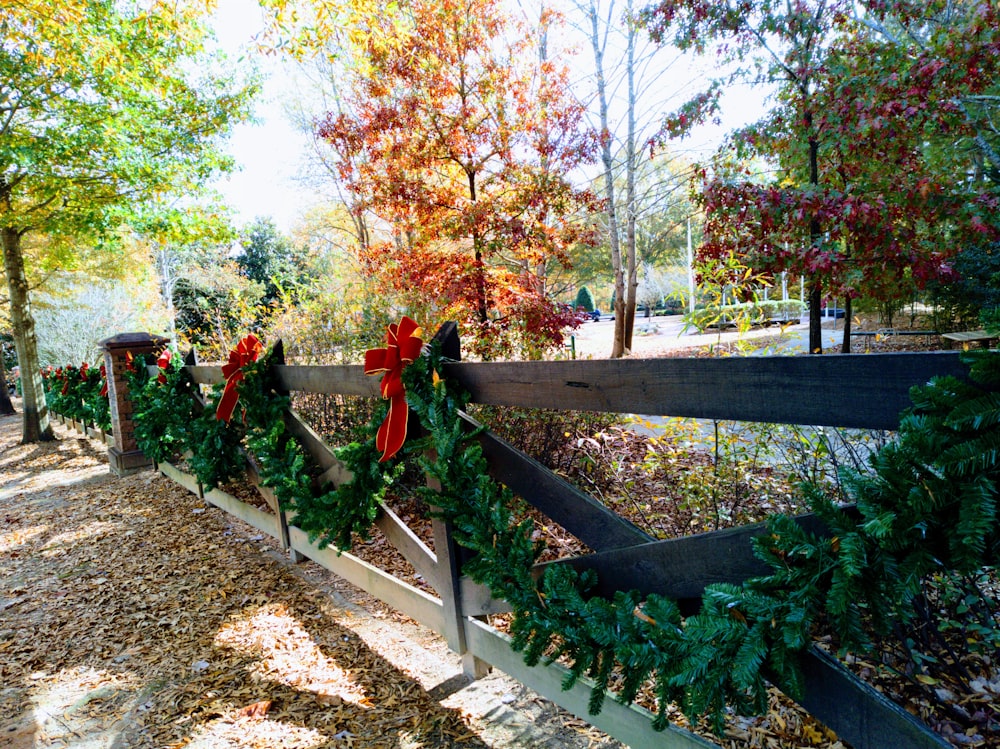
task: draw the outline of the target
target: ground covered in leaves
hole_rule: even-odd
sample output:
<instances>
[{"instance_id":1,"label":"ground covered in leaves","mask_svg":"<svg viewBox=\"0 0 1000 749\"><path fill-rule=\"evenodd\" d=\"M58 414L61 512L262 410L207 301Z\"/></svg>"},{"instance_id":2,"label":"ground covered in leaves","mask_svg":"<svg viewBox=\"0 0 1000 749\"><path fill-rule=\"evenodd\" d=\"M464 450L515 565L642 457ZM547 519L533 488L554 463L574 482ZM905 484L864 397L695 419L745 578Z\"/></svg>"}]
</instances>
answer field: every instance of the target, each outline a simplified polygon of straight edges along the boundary
<instances>
[{"instance_id":1,"label":"ground covered in leaves","mask_svg":"<svg viewBox=\"0 0 1000 749\"><path fill-rule=\"evenodd\" d=\"M59 442L20 446L20 417L0 420L0 747L234 748L270 747L614 747L620 745L499 673L470 684L462 675L459 661L436 636L369 603L361 593L310 563L292 566L270 540L150 471L122 479L109 476L104 447L59 427Z\"/></svg>"}]
</instances>

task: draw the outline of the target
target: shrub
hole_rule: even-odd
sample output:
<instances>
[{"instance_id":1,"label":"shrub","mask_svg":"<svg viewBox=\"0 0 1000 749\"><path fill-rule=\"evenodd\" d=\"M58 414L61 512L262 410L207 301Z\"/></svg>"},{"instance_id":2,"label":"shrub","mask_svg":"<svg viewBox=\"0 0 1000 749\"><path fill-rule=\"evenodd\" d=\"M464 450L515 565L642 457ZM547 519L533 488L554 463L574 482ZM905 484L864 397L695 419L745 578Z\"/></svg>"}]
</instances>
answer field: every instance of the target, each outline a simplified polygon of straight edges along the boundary
<instances>
[{"instance_id":1,"label":"shrub","mask_svg":"<svg viewBox=\"0 0 1000 749\"><path fill-rule=\"evenodd\" d=\"M574 305L577 310L581 309L586 312L591 312L595 309L595 305L593 297L588 287L582 286L578 291Z\"/></svg>"},{"instance_id":2,"label":"shrub","mask_svg":"<svg viewBox=\"0 0 1000 749\"><path fill-rule=\"evenodd\" d=\"M764 324L770 321L789 321L799 318L805 310L805 305L798 299L773 300L701 307L685 315L684 320L688 326L703 331L710 327L743 324L755 325Z\"/></svg>"}]
</instances>

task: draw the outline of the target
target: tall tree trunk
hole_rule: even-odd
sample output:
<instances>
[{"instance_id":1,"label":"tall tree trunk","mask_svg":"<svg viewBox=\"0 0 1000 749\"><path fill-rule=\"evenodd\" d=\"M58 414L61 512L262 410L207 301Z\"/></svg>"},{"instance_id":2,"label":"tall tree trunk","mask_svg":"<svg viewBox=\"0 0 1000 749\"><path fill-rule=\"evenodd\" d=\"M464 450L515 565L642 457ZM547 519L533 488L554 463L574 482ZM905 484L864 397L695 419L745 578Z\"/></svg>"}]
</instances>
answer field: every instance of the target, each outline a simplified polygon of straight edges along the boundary
<instances>
[{"instance_id":1,"label":"tall tree trunk","mask_svg":"<svg viewBox=\"0 0 1000 749\"><path fill-rule=\"evenodd\" d=\"M852 300L849 295L845 297L844 310L844 327L841 348L841 353L851 353L852 313Z\"/></svg>"},{"instance_id":2,"label":"tall tree trunk","mask_svg":"<svg viewBox=\"0 0 1000 749\"><path fill-rule=\"evenodd\" d=\"M822 291L819 281L813 281L809 297L809 354L823 354L821 319L820 314L822 298ZM814 134L809 137L809 162L810 184L816 187L819 183L818 142ZM822 240L822 228L817 217L813 215L810 219L809 228L809 236L811 245L816 248ZM807 127L811 129L813 124L813 113L807 109L804 117ZM804 95L808 97L808 85L803 84Z\"/></svg>"},{"instance_id":3,"label":"tall tree trunk","mask_svg":"<svg viewBox=\"0 0 1000 749\"><path fill-rule=\"evenodd\" d=\"M484 328L489 318L486 282L485 263L483 259L482 241L478 227L475 227L472 235L474 254L474 280L476 291L476 298L478 321ZM467 176L469 188L470 201L474 206L477 200L476 177L475 171L467 170Z\"/></svg>"},{"instance_id":4,"label":"tall tree trunk","mask_svg":"<svg viewBox=\"0 0 1000 749\"><path fill-rule=\"evenodd\" d=\"M595 71L599 104L601 152L601 160L604 171L605 195L607 206L608 233L614 279L614 319L615 325L611 358L620 358L627 354L632 322L634 321L634 306L631 312L631 319L626 319L627 302L626 281L626 270L624 266L619 239L613 168L613 157L609 121L607 92L603 66L604 52L601 40L596 0L592 0L586 12L591 24L591 39L595 60Z\"/></svg>"},{"instance_id":5,"label":"tall tree trunk","mask_svg":"<svg viewBox=\"0 0 1000 749\"><path fill-rule=\"evenodd\" d=\"M28 288L21 245L21 235L16 228L7 226L0 228L10 303L10 314L21 379L23 418L22 443L29 443L54 440L55 438L49 419L40 370L34 320L31 312Z\"/></svg>"},{"instance_id":6,"label":"tall tree trunk","mask_svg":"<svg viewBox=\"0 0 1000 749\"><path fill-rule=\"evenodd\" d=\"M632 350L638 280L637 275L636 236L636 194L635 179L637 167L636 161L635 84L635 50L636 26L633 17L633 2L629 0L626 13L628 26L627 49L627 129L626 152L626 260L628 283L626 305L625 348Z\"/></svg>"},{"instance_id":7,"label":"tall tree trunk","mask_svg":"<svg viewBox=\"0 0 1000 749\"><path fill-rule=\"evenodd\" d=\"M7 388L6 377L6 372L3 360L2 351L0 351L0 415L12 415L16 413Z\"/></svg>"}]
</instances>

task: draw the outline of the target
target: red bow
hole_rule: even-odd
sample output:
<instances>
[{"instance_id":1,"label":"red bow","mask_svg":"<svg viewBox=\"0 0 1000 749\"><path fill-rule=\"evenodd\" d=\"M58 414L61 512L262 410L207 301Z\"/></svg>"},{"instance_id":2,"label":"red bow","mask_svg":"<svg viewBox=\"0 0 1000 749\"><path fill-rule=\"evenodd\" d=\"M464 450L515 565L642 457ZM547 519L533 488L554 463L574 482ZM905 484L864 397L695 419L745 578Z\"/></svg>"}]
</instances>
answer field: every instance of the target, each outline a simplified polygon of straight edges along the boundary
<instances>
[{"instance_id":1,"label":"red bow","mask_svg":"<svg viewBox=\"0 0 1000 749\"><path fill-rule=\"evenodd\" d=\"M106 365L101 363L100 370L100 375L103 381L103 385L101 390L99 394L102 398L108 396L109 386L106 374Z\"/></svg>"},{"instance_id":2,"label":"red bow","mask_svg":"<svg viewBox=\"0 0 1000 749\"><path fill-rule=\"evenodd\" d=\"M87 362L83 362L80 368L79 372L81 380L86 381L87 377L87 373L89 368L89 364Z\"/></svg>"},{"instance_id":3,"label":"red bow","mask_svg":"<svg viewBox=\"0 0 1000 749\"><path fill-rule=\"evenodd\" d=\"M368 350L365 355L364 372L370 375L384 372L380 388L383 398L389 399L389 411L376 436L376 447L383 452L379 462L385 462L397 453L405 441L407 432L408 410L401 374L405 366L413 362L420 354L423 342L419 336L422 331L419 324L405 315L398 324L389 325L386 339L388 347Z\"/></svg>"},{"instance_id":4,"label":"red bow","mask_svg":"<svg viewBox=\"0 0 1000 749\"><path fill-rule=\"evenodd\" d=\"M157 361L157 366L159 367L160 371L157 378L158 384L166 384L167 380L166 375L167 370L172 357L172 354L170 350L164 350L160 355Z\"/></svg>"},{"instance_id":5,"label":"red bow","mask_svg":"<svg viewBox=\"0 0 1000 749\"><path fill-rule=\"evenodd\" d=\"M127 371L135 372L136 371L134 363L134 359L133 355L131 351L127 351L125 356L126 368Z\"/></svg>"},{"instance_id":6,"label":"red bow","mask_svg":"<svg viewBox=\"0 0 1000 749\"><path fill-rule=\"evenodd\" d=\"M222 372L227 381L216 411L216 419L229 422L239 398L237 384L244 379L243 367L256 361L263 348L259 340L253 334L249 334L230 352L228 363L222 367Z\"/></svg>"}]
</instances>

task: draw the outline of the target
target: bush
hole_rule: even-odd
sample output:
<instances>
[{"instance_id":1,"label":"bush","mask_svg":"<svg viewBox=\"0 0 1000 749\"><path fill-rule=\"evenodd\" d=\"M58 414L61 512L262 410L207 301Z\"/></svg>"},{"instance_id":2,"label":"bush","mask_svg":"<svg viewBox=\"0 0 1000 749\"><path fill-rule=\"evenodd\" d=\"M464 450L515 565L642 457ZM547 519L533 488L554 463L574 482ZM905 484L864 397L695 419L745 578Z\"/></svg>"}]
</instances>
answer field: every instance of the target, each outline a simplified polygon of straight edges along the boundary
<instances>
[{"instance_id":1,"label":"bush","mask_svg":"<svg viewBox=\"0 0 1000 749\"><path fill-rule=\"evenodd\" d=\"M701 307L683 317L688 326L703 331L710 327L745 324L754 325L764 324L770 321L789 321L801 317L806 306L798 299L773 300Z\"/></svg>"},{"instance_id":2,"label":"bush","mask_svg":"<svg viewBox=\"0 0 1000 749\"><path fill-rule=\"evenodd\" d=\"M574 305L575 309L579 310L581 309L586 312L592 312L595 308L595 303L591 292L588 287L583 286L578 291Z\"/></svg>"}]
</instances>

